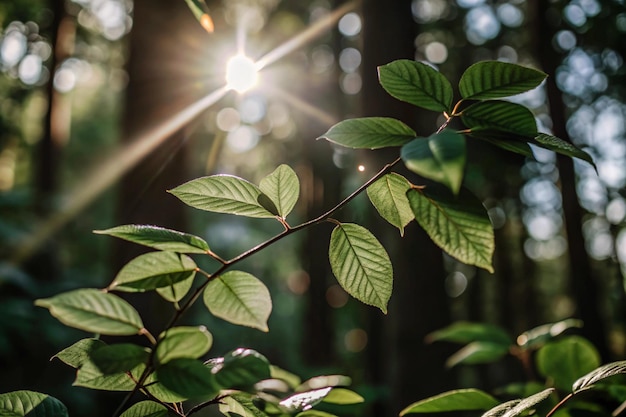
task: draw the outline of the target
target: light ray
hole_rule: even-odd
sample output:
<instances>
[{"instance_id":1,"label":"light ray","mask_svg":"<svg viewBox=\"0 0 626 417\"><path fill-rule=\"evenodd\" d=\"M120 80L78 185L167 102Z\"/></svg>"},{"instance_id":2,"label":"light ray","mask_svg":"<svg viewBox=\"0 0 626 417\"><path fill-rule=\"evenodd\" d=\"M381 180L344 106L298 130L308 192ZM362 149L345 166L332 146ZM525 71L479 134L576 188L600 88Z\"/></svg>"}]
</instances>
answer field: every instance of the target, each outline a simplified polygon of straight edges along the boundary
<instances>
[{"instance_id":1,"label":"light ray","mask_svg":"<svg viewBox=\"0 0 626 417\"><path fill-rule=\"evenodd\" d=\"M259 59L256 64L259 71L301 47L319 36L340 19L345 14L356 9L360 2L359 0L348 2L325 17L319 20L305 30L289 40L275 48Z\"/></svg>"},{"instance_id":2,"label":"light ray","mask_svg":"<svg viewBox=\"0 0 626 417\"><path fill-rule=\"evenodd\" d=\"M270 90L273 95L278 97L308 116L318 121L325 126L331 126L337 123L338 119L330 113L326 112L318 107L313 105L293 94L281 89L275 88L271 88Z\"/></svg>"},{"instance_id":3,"label":"light ray","mask_svg":"<svg viewBox=\"0 0 626 417\"><path fill-rule=\"evenodd\" d=\"M228 91L227 87L222 87L194 103L168 120L142 134L138 135L130 144L116 151L114 155L106 159L102 165L97 168L75 187L73 192L66 196L59 210L37 228L36 232L17 248L12 258L13 263L18 264L31 256L38 247L81 211L98 196L119 179L141 160L173 134L189 123L205 110L225 96Z\"/></svg>"},{"instance_id":4,"label":"light ray","mask_svg":"<svg viewBox=\"0 0 626 417\"><path fill-rule=\"evenodd\" d=\"M34 254L40 246L63 227L97 197L164 141L226 95L229 90L229 86L223 86L179 112L170 119L138 136L128 145L120 149L90 174L64 198L60 209L39 225L34 233L26 238L16 249L11 258L12 263L19 264ZM313 40L322 34L348 12L353 11L360 4L360 0L353 0L343 5L302 32L269 52L256 62L257 72L270 65ZM337 121L332 116L296 97L283 91L281 96L303 112L325 124L332 125ZM245 50L245 36L238 35L238 49Z\"/></svg>"}]
</instances>

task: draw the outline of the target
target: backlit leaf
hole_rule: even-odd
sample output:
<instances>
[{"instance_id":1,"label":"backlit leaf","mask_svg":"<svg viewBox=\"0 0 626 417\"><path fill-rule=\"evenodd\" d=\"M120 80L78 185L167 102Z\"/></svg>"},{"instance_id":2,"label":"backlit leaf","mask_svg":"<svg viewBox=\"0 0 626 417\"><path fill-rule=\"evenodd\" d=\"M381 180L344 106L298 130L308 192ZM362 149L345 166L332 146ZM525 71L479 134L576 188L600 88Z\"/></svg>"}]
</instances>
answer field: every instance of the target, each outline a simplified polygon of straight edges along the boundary
<instances>
[{"instance_id":1,"label":"backlit leaf","mask_svg":"<svg viewBox=\"0 0 626 417\"><path fill-rule=\"evenodd\" d=\"M537 127L535 117L528 108L519 104L505 101L492 100L473 104L463 111L461 117L463 123L477 135L480 135L480 130L506 132L531 139L537 135Z\"/></svg>"},{"instance_id":2,"label":"backlit leaf","mask_svg":"<svg viewBox=\"0 0 626 417\"><path fill-rule=\"evenodd\" d=\"M60 294L50 298L36 300L35 304L48 309L53 316L66 325L89 332L110 335L131 335L136 334L144 327L139 315L132 305L116 295L95 289L80 289Z\"/></svg>"},{"instance_id":3,"label":"backlit leaf","mask_svg":"<svg viewBox=\"0 0 626 417\"><path fill-rule=\"evenodd\" d=\"M319 388L334 387L343 386L347 386L351 384L351 378L343 375L320 375L311 378L301 383L296 389L296 391L301 392L319 389Z\"/></svg>"},{"instance_id":4,"label":"backlit leaf","mask_svg":"<svg viewBox=\"0 0 626 417\"><path fill-rule=\"evenodd\" d=\"M208 244L201 238L193 235L173 230L155 226L143 225L124 225L104 230L95 230L94 233L108 235L120 238L135 243L161 250L183 253L206 253L209 249Z\"/></svg>"},{"instance_id":5,"label":"backlit leaf","mask_svg":"<svg viewBox=\"0 0 626 417\"><path fill-rule=\"evenodd\" d=\"M521 400L511 408L505 411L500 417L514 417L519 415L523 412L527 410L546 399L554 392L554 388L549 388Z\"/></svg>"},{"instance_id":6,"label":"backlit leaf","mask_svg":"<svg viewBox=\"0 0 626 417\"><path fill-rule=\"evenodd\" d=\"M159 288L169 288L176 283L187 280L194 276L197 269L195 262L187 255L164 251L152 252L140 255L128 262L119 272L109 287L110 290L115 290L132 292L139 291L147 291Z\"/></svg>"},{"instance_id":7,"label":"backlit leaf","mask_svg":"<svg viewBox=\"0 0 626 417\"><path fill-rule=\"evenodd\" d=\"M219 411L226 416L231 417L268 417L268 415L261 410L255 405L250 397L239 394L233 394L221 399L219 403Z\"/></svg>"},{"instance_id":8,"label":"backlit leaf","mask_svg":"<svg viewBox=\"0 0 626 417\"><path fill-rule=\"evenodd\" d=\"M404 227L415 218L409 204L406 194L410 187L408 180L399 174L392 173L384 176L372 184L367 189L367 194L371 202L381 216L391 224L399 229L402 236L404 233Z\"/></svg>"},{"instance_id":9,"label":"backlit leaf","mask_svg":"<svg viewBox=\"0 0 626 417\"><path fill-rule=\"evenodd\" d=\"M331 235L329 250L329 259L332 270L340 285L351 295L366 304L380 308L385 314L387 310L387 303L391 295L393 280L393 271L391 262L387 253L384 248L371 232L359 225L346 223L337 225Z\"/></svg>"},{"instance_id":10,"label":"backlit leaf","mask_svg":"<svg viewBox=\"0 0 626 417\"><path fill-rule=\"evenodd\" d=\"M170 361L164 365L158 368L156 372L158 381L170 390L186 398L213 398L219 391L219 387L216 383L210 368L204 365L198 360L187 358L178 358Z\"/></svg>"},{"instance_id":11,"label":"backlit leaf","mask_svg":"<svg viewBox=\"0 0 626 417\"><path fill-rule=\"evenodd\" d=\"M515 64L496 61L484 61L471 65L462 75L459 84L459 89L461 96L465 99L471 99L478 100L502 98L522 93L535 88L548 76L540 71Z\"/></svg>"},{"instance_id":12,"label":"backlit leaf","mask_svg":"<svg viewBox=\"0 0 626 417\"><path fill-rule=\"evenodd\" d=\"M588 388L598 382L612 376L620 374L626 374L626 361L618 361L607 364L595 369L587 374L576 380L572 386L572 391L575 392Z\"/></svg>"},{"instance_id":13,"label":"backlit leaf","mask_svg":"<svg viewBox=\"0 0 626 417\"><path fill-rule=\"evenodd\" d=\"M165 406L154 401L142 401L133 405L123 412L119 417L168 417L168 410Z\"/></svg>"},{"instance_id":14,"label":"backlit leaf","mask_svg":"<svg viewBox=\"0 0 626 417\"><path fill-rule=\"evenodd\" d=\"M286 218L288 214L292 211L299 197L300 190L300 186L298 178L294 171L287 165L283 164L260 182L259 189L273 201L278 213L282 218Z\"/></svg>"},{"instance_id":15,"label":"backlit leaf","mask_svg":"<svg viewBox=\"0 0 626 417\"><path fill-rule=\"evenodd\" d=\"M465 365L477 364L492 363L497 361L507 354L509 350L509 345L505 344L480 341L475 341L468 344L451 356L450 356L446 362L446 367L453 367L460 364L467 364Z\"/></svg>"},{"instance_id":16,"label":"backlit leaf","mask_svg":"<svg viewBox=\"0 0 626 417\"><path fill-rule=\"evenodd\" d=\"M266 286L259 280L251 274L240 271L229 271L213 279L206 288L203 295L204 303L212 314L234 324L252 327L264 331L268 331L267 322L272 309L272 303L270 294Z\"/></svg>"},{"instance_id":17,"label":"backlit leaf","mask_svg":"<svg viewBox=\"0 0 626 417\"><path fill-rule=\"evenodd\" d=\"M68 411L64 404L54 397L38 392L23 390L0 394L0 416L7 417L68 417Z\"/></svg>"},{"instance_id":18,"label":"backlit leaf","mask_svg":"<svg viewBox=\"0 0 626 417\"><path fill-rule=\"evenodd\" d=\"M192 180L169 191L187 205L201 210L260 218L273 218L276 214L269 211L259 202L259 198L263 194L257 186L241 178L229 175L215 175Z\"/></svg>"},{"instance_id":19,"label":"backlit leaf","mask_svg":"<svg viewBox=\"0 0 626 417\"><path fill-rule=\"evenodd\" d=\"M517 405L521 402L521 399L514 399L501 404L496 406L489 410L484 413L481 417L502 417L509 411L513 409Z\"/></svg>"},{"instance_id":20,"label":"backlit leaf","mask_svg":"<svg viewBox=\"0 0 626 417\"><path fill-rule=\"evenodd\" d=\"M108 391L130 391L134 389L135 383L131 377L125 372L120 372L113 374L105 374L96 366L94 362L90 361L84 364L77 372L73 385L92 389ZM139 378L145 367L144 363L132 369L131 372L134 378Z\"/></svg>"},{"instance_id":21,"label":"backlit leaf","mask_svg":"<svg viewBox=\"0 0 626 417\"><path fill-rule=\"evenodd\" d=\"M298 411L304 411L311 408L323 400L333 388L327 387L310 391L298 393L288 397L281 401L279 404L281 406L289 412Z\"/></svg>"},{"instance_id":22,"label":"backlit leaf","mask_svg":"<svg viewBox=\"0 0 626 417\"><path fill-rule=\"evenodd\" d=\"M492 260L493 252L495 247L493 230L487 212L480 201L466 190L462 189L458 196L454 196L442 188L430 186L424 189L411 189L407 195L413 212L417 221L435 243L450 255L463 263L480 267L493 273Z\"/></svg>"},{"instance_id":23,"label":"backlit leaf","mask_svg":"<svg viewBox=\"0 0 626 417\"><path fill-rule=\"evenodd\" d=\"M213 361L212 373L215 375L215 379L222 388L229 389L240 389L244 390L251 387L259 381L267 379L271 377L269 361L263 355L252 349L239 348L226 354L223 358Z\"/></svg>"},{"instance_id":24,"label":"backlit leaf","mask_svg":"<svg viewBox=\"0 0 626 417\"><path fill-rule=\"evenodd\" d=\"M481 410L487 410L494 407L499 404L497 400L490 395L482 391L475 389L461 389L445 392L441 394L418 401L408 406L400 412L400 416L413 413L429 413L458 411Z\"/></svg>"},{"instance_id":25,"label":"backlit leaf","mask_svg":"<svg viewBox=\"0 0 626 417\"><path fill-rule=\"evenodd\" d=\"M407 167L412 171L424 177L438 182L448 187L454 194L458 193L462 182L466 158L465 145L465 140L463 136L457 133L450 131L442 131L444 132L434 134L427 138L418 138L402 147L401 152L402 159Z\"/></svg>"},{"instance_id":26,"label":"backlit leaf","mask_svg":"<svg viewBox=\"0 0 626 417\"><path fill-rule=\"evenodd\" d=\"M339 417L335 415L330 413L315 409L308 409L310 410L300 412L300 413L296 414L296 417Z\"/></svg>"},{"instance_id":27,"label":"backlit leaf","mask_svg":"<svg viewBox=\"0 0 626 417\"><path fill-rule=\"evenodd\" d=\"M581 328L583 324L582 320L572 319L567 319L554 323L550 323L538 326L527 331L518 336L517 341L518 345L525 348L535 347L541 345L563 333L565 331L572 328Z\"/></svg>"},{"instance_id":28,"label":"backlit leaf","mask_svg":"<svg viewBox=\"0 0 626 417\"><path fill-rule=\"evenodd\" d=\"M323 398L323 402L342 405L355 404L361 403L365 401L363 397L357 393L351 390L344 388L334 388Z\"/></svg>"},{"instance_id":29,"label":"backlit leaf","mask_svg":"<svg viewBox=\"0 0 626 417\"><path fill-rule=\"evenodd\" d=\"M107 345L102 340L91 338L85 338L87 339L82 339L53 356L53 358L57 358L66 364L74 368L80 368L85 363L90 360L91 355L98 349L99 349Z\"/></svg>"},{"instance_id":30,"label":"backlit leaf","mask_svg":"<svg viewBox=\"0 0 626 417\"><path fill-rule=\"evenodd\" d=\"M549 343L544 346L537 352L536 359L537 369L542 376L551 378L554 382L555 387L564 390L570 390L577 380L600 366L601 363L599 354L591 342L579 336L567 336Z\"/></svg>"},{"instance_id":31,"label":"backlit leaf","mask_svg":"<svg viewBox=\"0 0 626 417\"><path fill-rule=\"evenodd\" d=\"M156 289L156 292L163 298L167 301L172 302L178 302L188 293L192 286L195 278L195 274L191 274L186 278L166 287L161 287Z\"/></svg>"},{"instance_id":32,"label":"backlit leaf","mask_svg":"<svg viewBox=\"0 0 626 417\"><path fill-rule=\"evenodd\" d=\"M178 327L172 327L162 334L159 339L156 351L156 358L161 365L173 359L178 358L190 358L194 359L199 358L208 352L213 343L213 338L210 332L203 326L194 327L190 326L182 326Z\"/></svg>"},{"instance_id":33,"label":"backlit leaf","mask_svg":"<svg viewBox=\"0 0 626 417\"><path fill-rule=\"evenodd\" d=\"M427 342L442 341L449 341L459 343L469 343L475 341L481 341L495 343L509 346L513 344L512 339L505 330L498 326L486 323L480 323L460 321L426 335Z\"/></svg>"},{"instance_id":34,"label":"backlit leaf","mask_svg":"<svg viewBox=\"0 0 626 417\"><path fill-rule=\"evenodd\" d=\"M148 348L128 343L121 343L104 346L94 351L90 356L91 360L102 374L107 375L118 373L123 373L135 368L141 364L147 362L150 352Z\"/></svg>"},{"instance_id":35,"label":"backlit leaf","mask_svg":"<svg viewBox=\"0 0 626 417\"><path fill-rule=\"evenodd\" d=\"M188 6L194 15L201 25L208 33L212 33L214 30L214 23L208 11L205 0L185 0Z\"/></svg>"},{"instance_id":36,"label":"backlit leaf","mask_svg":"<svg viewBox=\"0 0 626 417\"><path fill-rule=\"evenodd\" d=\"M391 96L419 107L434 111L449 112L453 97L453 91L450 82L438 71L425 63L408 60L397 60L379 67L379 80L381 85Z\"/></svg>"},{"instance_id":37,"label":"backlit leaf","mask_svg":"<svg viewBox=\"0 0 626 417\"><path fill-rule=\"evenodd\" d=\"M416 134L412 129L402 122L392 118L382 117L368 117L364 118L348 119L338 123L333 126L324 134L319 138L325 138L332 142L349 148L372 149L401 146L409 142L415 138Z\"/></svg>"},{"instance_id":38,"label":"backlit leaf","mask_svg":"<svg viewBox=\"0 0 626 417\"><path fill-rule=\"evenodd\" d=\"M595 168L596 168L595 164L591 156L586 152L578 148L572 144L557 137L547 134L541 133L534 137L533 143L537 145L563 155L580 159L590 163Z\"/></svg>"}]
</instances>

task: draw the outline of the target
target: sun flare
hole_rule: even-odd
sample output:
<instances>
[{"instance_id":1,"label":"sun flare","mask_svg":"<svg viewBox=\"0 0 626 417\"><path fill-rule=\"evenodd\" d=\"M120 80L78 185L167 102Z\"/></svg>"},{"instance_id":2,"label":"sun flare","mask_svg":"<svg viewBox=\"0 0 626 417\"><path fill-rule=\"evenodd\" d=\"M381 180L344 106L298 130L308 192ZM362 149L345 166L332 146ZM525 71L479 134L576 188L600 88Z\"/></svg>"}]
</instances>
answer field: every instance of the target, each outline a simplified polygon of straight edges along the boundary
<instances>
[{"instance_id":1,"label":"sun flare","mask_svg":"<svg viewBox=\"0 0 626 417\"><path fill-rule=\"evenodd\" d=\"M226 83L228 88L236 91L239 93L243 93L253 88L258 83L258 69L254 61L245 55L236 55L227 61L226 72Z\"/></svg>"}]
</instances>

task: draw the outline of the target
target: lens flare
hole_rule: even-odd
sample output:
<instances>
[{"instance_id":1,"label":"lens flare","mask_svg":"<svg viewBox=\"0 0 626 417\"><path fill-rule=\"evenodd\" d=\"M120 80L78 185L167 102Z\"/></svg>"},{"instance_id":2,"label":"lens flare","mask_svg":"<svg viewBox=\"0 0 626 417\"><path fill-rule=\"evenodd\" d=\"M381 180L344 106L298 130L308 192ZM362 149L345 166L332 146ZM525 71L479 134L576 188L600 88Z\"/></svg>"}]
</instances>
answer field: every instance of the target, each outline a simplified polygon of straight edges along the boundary
<instances>
[{"instance_id":1,"label":"lens flare","mask_svg":"<svg viewBox=\"0 0 626 417\"><path fill-rule=\"evenodd\" d=\"M256 64L248 57L244 55L236 55L228 61L226 69L226 83L228 88L236 91L239 93L243 93L253 88L258 83L258 70Z\"/></svg>"}]
</instances>

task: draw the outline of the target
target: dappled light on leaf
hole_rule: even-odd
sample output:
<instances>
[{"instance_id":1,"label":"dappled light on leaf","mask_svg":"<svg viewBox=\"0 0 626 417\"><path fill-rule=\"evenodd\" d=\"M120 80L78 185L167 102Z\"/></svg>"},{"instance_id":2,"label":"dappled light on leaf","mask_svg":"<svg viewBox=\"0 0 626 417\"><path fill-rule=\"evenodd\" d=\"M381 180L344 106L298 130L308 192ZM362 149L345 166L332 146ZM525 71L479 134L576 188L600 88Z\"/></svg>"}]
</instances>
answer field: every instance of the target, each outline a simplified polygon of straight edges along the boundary
<instances>
[{"instance_id":1,"label":"dappled light on leaf","mask_svg":"<svg viewBox=\"0 0 626 417\"><path fill-rule=\"evenodd\" d=\"M354 224L341 224L336 226L331 235L329 250L329 258L333 272L339 283L349 294L365 303L380 308L385 314L387 310L387 303L391 295L393 276L393 271L390 259L384 248L368 230L361 226Z\"/></svg>"}]
</instances>

